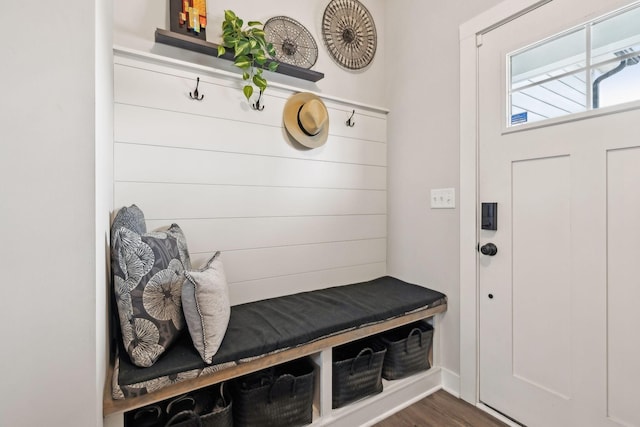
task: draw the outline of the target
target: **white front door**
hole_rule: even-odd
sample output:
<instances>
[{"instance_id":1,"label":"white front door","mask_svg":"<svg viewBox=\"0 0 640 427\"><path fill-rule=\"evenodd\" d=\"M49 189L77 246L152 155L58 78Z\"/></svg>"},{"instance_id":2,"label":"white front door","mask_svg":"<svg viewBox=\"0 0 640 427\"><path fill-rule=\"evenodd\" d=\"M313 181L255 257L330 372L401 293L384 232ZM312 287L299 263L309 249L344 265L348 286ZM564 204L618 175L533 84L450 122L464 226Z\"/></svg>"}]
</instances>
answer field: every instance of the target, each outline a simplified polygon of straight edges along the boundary
<instances>
[{"instance_id":1,"label":"white front door","mask_svg":"<svg viewBox=\"0 0 640 427\"><path fill-rule=\"evenodd\" d=\"M625 1L555 0L483 35L479 55L479 202L497 202L497 230L480 230L480 247L492 242L498 250L495 256L479 254L479 361L480 401L527 426L640 426L640 220L640 109L628 109L556 124L511 131L507 129L506 54L630 3Z\"/></svg>"}]
</instances>

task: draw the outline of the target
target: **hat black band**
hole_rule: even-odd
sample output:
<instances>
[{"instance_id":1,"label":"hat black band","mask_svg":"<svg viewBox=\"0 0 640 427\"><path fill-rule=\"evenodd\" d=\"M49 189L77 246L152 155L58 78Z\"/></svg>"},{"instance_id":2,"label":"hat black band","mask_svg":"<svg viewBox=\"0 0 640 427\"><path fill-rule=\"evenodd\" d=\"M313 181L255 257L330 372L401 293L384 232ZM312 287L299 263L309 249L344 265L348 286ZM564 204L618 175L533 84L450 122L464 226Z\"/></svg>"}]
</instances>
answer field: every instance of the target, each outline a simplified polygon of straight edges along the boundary
<instances>
[{"instance_id":1,"label":"hat black band","mask_svg":"<svg viewBox=\"0 0 640 427\"><path fill-rule=\"evenodd\" d=\"M317 136L320 132L320 130L314 134L311 133L306 130L303 125L300 119L300 113L304 105L304 104L300 106L300 107L297 114L297 121L300 128L303 132L305 134L310 137L312 137Z\"/></svg>"}]
</instances>

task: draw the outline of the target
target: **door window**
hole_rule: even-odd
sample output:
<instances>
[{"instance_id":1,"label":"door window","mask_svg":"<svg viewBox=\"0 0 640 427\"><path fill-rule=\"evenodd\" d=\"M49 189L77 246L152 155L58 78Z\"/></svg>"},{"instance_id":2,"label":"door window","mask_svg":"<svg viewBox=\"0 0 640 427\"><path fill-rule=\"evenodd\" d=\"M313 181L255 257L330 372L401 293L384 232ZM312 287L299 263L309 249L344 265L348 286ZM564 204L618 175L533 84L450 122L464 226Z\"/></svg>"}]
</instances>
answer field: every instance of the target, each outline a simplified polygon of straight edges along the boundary
<instances>
[{"instance_id":1,"label":"door window","mask_svg":"<svg viewBox=\"0 0 640 427\"><path fill-rule=\"evenodd\" d=\"M507 64L509 64L508 125L512 126L544 120L634 101L640 100L640 10L640 2L620 11L604 16L540 42L507 55Z\"/></svg>"}]
</instances>

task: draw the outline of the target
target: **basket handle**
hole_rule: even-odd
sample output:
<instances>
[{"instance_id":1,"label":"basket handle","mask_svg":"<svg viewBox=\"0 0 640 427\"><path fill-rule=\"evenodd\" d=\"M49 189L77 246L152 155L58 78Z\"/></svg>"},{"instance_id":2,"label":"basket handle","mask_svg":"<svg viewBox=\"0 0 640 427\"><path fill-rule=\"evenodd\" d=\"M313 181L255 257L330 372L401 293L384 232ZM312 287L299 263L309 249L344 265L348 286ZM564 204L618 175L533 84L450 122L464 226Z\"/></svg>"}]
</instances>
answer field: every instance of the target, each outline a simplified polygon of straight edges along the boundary
<instances>
[{"instance_id":1,"label":"basket handle","mask_svg":"<svg viewBox=\"0 0 640 427\"><path fill-rule=\"evenodd\" d=\"M186 410L176 413L165 425L165 427L169 427L177 423L181 423L185 421L195 421L195 426L202 427L202 423L201 419L194 411L190 410Z\"/></svg>"},{"instance_id":2,"label":"basket handle","mask_svg":"<svg viewBox=\"0 0 640 427\"><path fill-rule=\"evenodd\" d=\"M264 372L260 374L260 387L267 385L272 384L273 378L273 370L268 371L270 372Z\"/></svg>"},{"instance_id":3,"label":"basket handle","mask_svg":"<svg viewBox=\"0 0 640 427\"><path fill-rule=\"evenodd\" d=\"M224 392L224 382L221 382L220 384L219 391L222 403L224 407L226 407L228 406L228 402L226 400Z\"/></svg>"},{"instance_id":4,"label":"basket handle","mask_svg":"<svg viewBox=\"0 0 640 427\"><path fill-rule=\"evenodd\" d=\"M273 399L273 391L277 383L282 380L286 380L286 379L290 380L292 384L291 391L291 397L293 398L295 394L296 382L296 378L294 375L288 374L284 374L280 376L279 376L273 383L269 391L268 403L271 404Z\"/></svg>"},{"instance_id":5,"label":"basket handle","mask_svg":"<svg viewBox=\"0 0 640 427\"><path fill-rule=\"evenodd\" d=\"M422 330L416 327L412 329L408 335L406 340L405 343L405 353L408 353L408 348L409 338L417 332L419 335L419 347L422 347L423 344L422 339Z\"/></svg>"},{"instance_id":6,"label":"basket handle","mask_svg":"<svg viewBox=\"0 0 640 427\"><path fill-rule=\"evenodd\" d=\"M139 409L134 415L134 420L137 420L143 417L147 414L151 414L155 412L154 420L158 420L160 417L162 412L161 408L157 405L151 405L153 406L149 406Z\"/></svg>"},{"instance_id":7,"label":"basket handle","mask_svg":"<svg viewBox=\"0 0 640 427\"><path fill-rule=\"evenodd\" d=\"M355 365L358 359L365 356L366 353L369 353L370 356L368 369L371 369L373 362L373 357L374 353L373 349L372 349L368 347L363 349L362 349L354 359L351 366L350 375L353 375L355 372Z\"/></svg>"},{"instance_id":8,"label":"basket handle","mask_svg":"<svg viewBox=\"0 0 640 427\"><path fill-rule=\"evenodd\" d=\"M172 408L173 406L183 402L189 402L191 407L190 411L191 410L195 409L196 403L195 399L191 396L187 394L185 394L173 400L167 405L166 410L167 414L172 414Z\"/></svg>"}]
</instances>

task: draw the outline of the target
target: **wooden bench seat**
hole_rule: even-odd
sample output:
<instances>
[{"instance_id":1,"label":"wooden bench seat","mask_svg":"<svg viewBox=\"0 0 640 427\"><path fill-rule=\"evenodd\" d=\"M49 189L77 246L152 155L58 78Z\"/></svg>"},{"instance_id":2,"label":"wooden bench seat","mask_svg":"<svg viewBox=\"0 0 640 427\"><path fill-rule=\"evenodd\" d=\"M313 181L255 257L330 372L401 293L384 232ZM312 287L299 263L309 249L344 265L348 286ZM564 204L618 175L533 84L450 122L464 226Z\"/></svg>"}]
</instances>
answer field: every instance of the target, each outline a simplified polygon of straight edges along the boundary
<instances>
[{"instance_id":1,"label":"wooden bench seat","mask_svg":"<svg viewBox=\"0 0 640 427\"><path fill-rule=\"evenodd\" d=\"M446 296L442 293L386 276L371 281L274 298L232 307L230 323L225 338L211 365L205 365L193 347L187 334L150 368L139 368L132 365L125 354L114 362L105 391L104 415L123 412L281 363L302 357L446 311Z\"/></svg>"}]
</instances>

